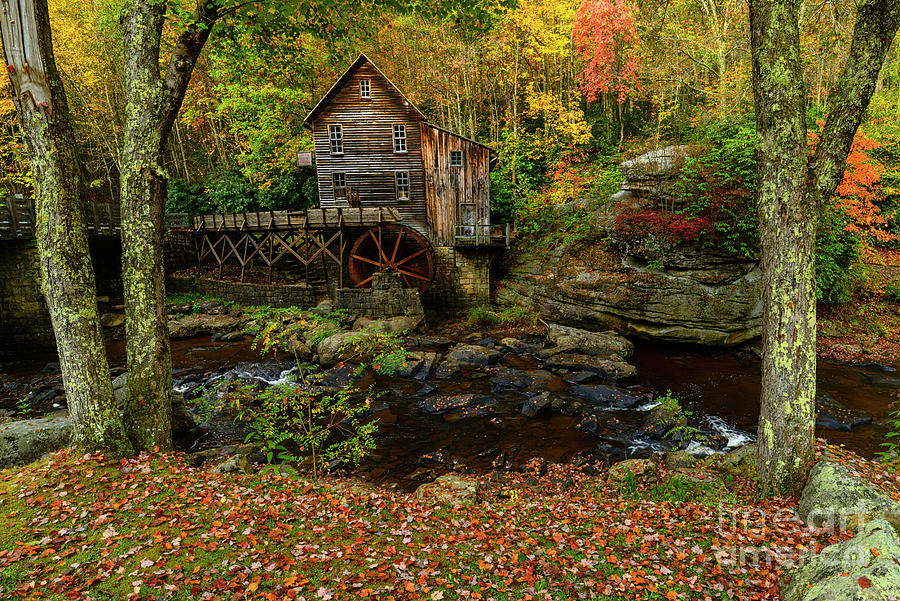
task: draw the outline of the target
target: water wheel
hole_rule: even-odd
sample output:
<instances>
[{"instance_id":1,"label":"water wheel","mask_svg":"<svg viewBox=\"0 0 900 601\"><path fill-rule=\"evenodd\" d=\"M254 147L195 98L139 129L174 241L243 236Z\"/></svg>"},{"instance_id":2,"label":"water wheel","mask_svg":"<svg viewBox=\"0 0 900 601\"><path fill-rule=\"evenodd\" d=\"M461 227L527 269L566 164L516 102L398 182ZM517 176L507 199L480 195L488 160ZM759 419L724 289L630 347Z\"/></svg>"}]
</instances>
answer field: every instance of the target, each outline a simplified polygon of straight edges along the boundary
<instances>
[{"instance_id":1,"label":"water wheel","mask_svg":"<svg viewBox=\"0 0 900 601\"><path fill-rule=\"evenodd\" d=\"M351 248L349 263L350 276L356 287L367 287L371 285L374 274L381 271L399 273L408 288L417 287L421 293L425 293L432 283L435 273L435 256L431 245L425 237L413 229L398 224L384 224L369 230L358 237Z\"/></svg>"}]
</instances>

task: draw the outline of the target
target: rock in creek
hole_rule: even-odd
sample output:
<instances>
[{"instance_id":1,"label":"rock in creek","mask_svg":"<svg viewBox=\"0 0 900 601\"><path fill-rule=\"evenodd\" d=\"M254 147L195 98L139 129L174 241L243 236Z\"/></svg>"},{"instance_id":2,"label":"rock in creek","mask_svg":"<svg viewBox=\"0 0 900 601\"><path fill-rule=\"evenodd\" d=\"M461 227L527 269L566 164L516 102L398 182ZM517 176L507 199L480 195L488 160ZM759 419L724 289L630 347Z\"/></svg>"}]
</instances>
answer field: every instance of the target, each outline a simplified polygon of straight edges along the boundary
<instances>
[{"instance_id":1,"label":"rock in creek","mask_svg":"<svg viewBox=\"0 0 900 601\"><path fill-rule=\"evenodd\" d=\"M525 401L520 410L522 414L528 417L535 417L548 410L551 403L551 399L550 392L544 392L531 397Z\"/></svg>"},{"instance_id":2,"label":"rock in creek","mask_svg":"<svg viewBox=\"0 0 900 601\"><path fill-rule=\"evenodd\" d=\"M822 427L837 430L849 432L860 426L873 423L873 416L860 411L848 409L834 399L828 396L823 395L816 398L816 425Z\"/></svg>"},{"instance_id":3,"label":"rock in creek","mask_svg":"<svg viewBox=\"0 0 900 601\"><path fill-rule=\"evenodd\" d=\"M612 359L620 361L626 361L633 355L634 345L628 340L612 331L596 332L550 323L548 327L548 337L551 342L558 347L567 347L578 350L582 353L594 354L604 359Z\"/></svg>"},{"instance_id":4,"label":"rock in creek","mask_svg":"<svg viewBox=\"0 0 900 601\"><path fill-rule=\"evenodd\" d=\"M494 385L493 390L495 393L514 390L521 390L529 387L532 382L532 378L530 374L525 371L502 367L496 370L495 374L491 377L490 382Z\"/></svg>"},{"instance_id":5,"label":"rock in creek","mask_svg":"<svg viewBox=\"0 0 900 601\"><path fill-rule=\"evenodd\" d=\"M629 409L634 407L642 402L646 399L632 395L621 389L615 387L603 385L579 385L572 388L572 392L579 398L601 407L615 409Z\"/></svg>"},{"instance_id":6,"label":"rock in creek","mask_svg":"<svg viewBox=\"0 0 900 601\"><path fill-rule=\"evenodd\" d=\"M418 402L418 406L420 410L426 413L434 415L465 412L493 405L496 401L490 397L474 394L464 394L460 395L433 395Z\"/></svg>"},{"instance_id":7,"label":"rock in creek","mask_svg":"<svg viewBox=\"0 0 900 601\"><path fill-rule=\"evenodd\" d=\"M185 338L203 335L222 334L233 332L241 327L243 319L223 314L193 314L177 319L170 320L168 324L169 336L173 339Z\"/></svg>"},{"instance_id":8,"label":"rock in creek","mask_svg":"<svg viewBox=\"0 0 900 601\"><path fill-rule=\"evenodd\" d=\"M454 376L462 367L485 367L499 363L502 357L501 353L495 350L472 344L460 343L453 348L447 355L436 371L436 377L444 379Z\"/></svg>"},{"instance_id":9,"label":"rock in creek","mask_svg":"<svg viewBox=\"0 0 900 601\"><path fill-rule=\"evenodd\" d=\"M632 365L621 361L605 360L594 356L572 353L559 353L548 358L545 363L545 367L552 369L563 369L576 372L593 372L603 379L612 380L626 379L636 376L636 368Z\"/></svg>"},{"instance_id":10,"label":"rock in creek","mask_svg":"<svg viewBox=\"0 0 900 601\"><path fill-rule=\"evenodd\" d=\"M866 380L872 385L890 388L896 388L900 389L900 379L894 378L890 378L874 374L865 374Z\"/></svg>"}]
</instances>

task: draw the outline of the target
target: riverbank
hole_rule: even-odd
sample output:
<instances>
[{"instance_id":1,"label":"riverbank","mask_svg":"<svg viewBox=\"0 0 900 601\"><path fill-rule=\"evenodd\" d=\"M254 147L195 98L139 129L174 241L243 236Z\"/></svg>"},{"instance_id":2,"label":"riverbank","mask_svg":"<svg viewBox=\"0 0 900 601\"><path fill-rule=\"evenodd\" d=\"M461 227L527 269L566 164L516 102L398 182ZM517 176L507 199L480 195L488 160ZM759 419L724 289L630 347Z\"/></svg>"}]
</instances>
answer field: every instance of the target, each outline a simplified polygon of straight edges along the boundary
<instances>
[{"instance_id":1,"label":"riverbank","mask_svg":"<svg viewBox=\"0 0 900 601\"><path fill-rule=\"evenodd\" d=\"M812 533L793 515L797 501L785 498L757 501L751 481L711 479L708 483L675 480L657 472L645 478L592 475L569 466L551 465L543 475L509 473L502 482L478 477L480 502L466 506L438 506L392 488L354 484L338 480L319 483L257 474L216 474L190 467L184 455L139 457L112 463L97 457L71 457L64 451L20 470L0 472L0 508L8 520L0 535L0 590L5 598L48 599L188 599L219 598L274 599L508 599L773 599L785 568L799 556L846 537ZM778 550L777 561L755 564L740 555L745 547ZM762 514L784 516L782 521L761 529L738 518Z\"/></svg>"}]
</instances>

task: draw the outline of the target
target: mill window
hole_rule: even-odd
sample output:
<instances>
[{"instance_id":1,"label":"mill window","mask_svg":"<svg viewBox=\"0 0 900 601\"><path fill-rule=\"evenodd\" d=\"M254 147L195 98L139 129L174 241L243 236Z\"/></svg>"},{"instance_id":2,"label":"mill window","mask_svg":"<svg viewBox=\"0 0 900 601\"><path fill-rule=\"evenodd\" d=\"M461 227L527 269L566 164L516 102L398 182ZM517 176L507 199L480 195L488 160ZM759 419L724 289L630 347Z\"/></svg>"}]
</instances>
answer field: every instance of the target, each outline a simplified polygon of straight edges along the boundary
<instances>
[{"instance_id":1,"label":"mill window","mask_svg":"<svg viewBox=\"0 0 900 601\"><path fill-rule=\"evenodd\" d=\"M360 79L360 98L367 99L371 98L371 88L369 79Z\"/></svg>"},{"instance_id":2,"label":"mill window","mask_svg":"<svg viewBox=\"0 0 900 601\"><path fill-rule=\"evenodd\" d=\"M406 128L404 124L397 124L393 126L394 153L406 152L407 150Z\"/></svg>"},{"instance_id":3,"label":"mill window","mask_svg":"<svg viewBox=\"0 0 900 601\"><path fill-rule=\"evenodd\" d=\"M347 190L345 174L343 173L333 173L333 182L334 200L347 200Z\"/></svg>"},{"instance_id":4,"label":"mill window","mask_svg":"<svg viewBox=\"0 0 900 601\"><path fill-rule=\"evenodd\" d=\"M344 154L343 153L342 125L329 125L329 131L331 154L336 155Z\"/></svg>"},{"instance_id":5,"label":"mill window","mask_svg":"<svg viewBox=\"0 0 900 601\"><path fill-rule=\"evenodd\" d=\"M409 176L409 172L396 172L395 176L396 180L397 200L401 200L408 201L410 196Z\"/></svg>"},{"instance_id":6,"label":"mill window","mask_svg":"<svg viewBox=\"0 0 900 601\"><path fill-rule=\"evenodd\" d=\"M463 162L462 157L462 151L450 151L450 167L462 167Z\"/></svg>"}]
</instances>

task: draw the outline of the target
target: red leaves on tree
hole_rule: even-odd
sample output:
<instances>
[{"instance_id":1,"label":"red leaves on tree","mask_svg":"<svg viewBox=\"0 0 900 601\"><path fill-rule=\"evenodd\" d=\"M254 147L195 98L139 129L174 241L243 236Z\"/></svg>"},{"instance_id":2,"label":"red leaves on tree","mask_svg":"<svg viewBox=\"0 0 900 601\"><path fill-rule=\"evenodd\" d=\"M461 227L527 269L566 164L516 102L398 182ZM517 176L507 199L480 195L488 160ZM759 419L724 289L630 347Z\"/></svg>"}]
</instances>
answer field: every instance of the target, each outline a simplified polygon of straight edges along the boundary
<instances>
[{"instance_id":1,"label":"red leaves on tree","mask_svg":"<svg viewBox=\"0 0 900 601\"><path fill-rule=\"evenodd\" d=\"M609 93L616 95L617 102L623 103L630 94L639 87L640 61L637 54L638 38L633 10L627 0L583 0L577 12L572 34L578 56L583 60L581 87L589 101L596 100L599 95Z\"/></svg>"}]
</instances>

